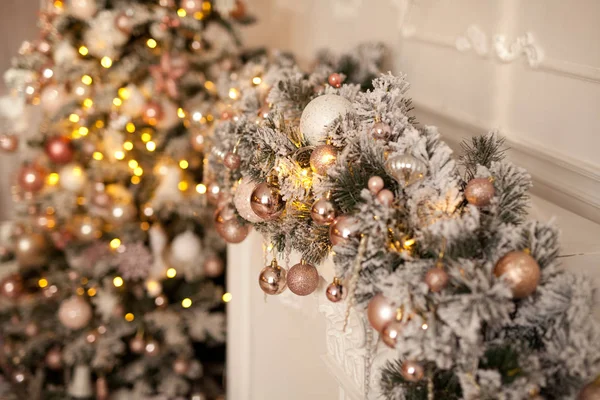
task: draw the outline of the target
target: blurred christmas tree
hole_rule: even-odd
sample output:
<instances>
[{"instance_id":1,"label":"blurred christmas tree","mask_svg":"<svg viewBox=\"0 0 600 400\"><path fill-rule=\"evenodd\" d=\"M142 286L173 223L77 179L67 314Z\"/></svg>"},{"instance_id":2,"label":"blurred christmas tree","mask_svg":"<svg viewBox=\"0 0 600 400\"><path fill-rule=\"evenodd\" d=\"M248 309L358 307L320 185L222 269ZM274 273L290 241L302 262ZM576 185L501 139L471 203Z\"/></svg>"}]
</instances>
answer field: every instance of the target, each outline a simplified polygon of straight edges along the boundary
<instances>
[{"instance_id":1,"label":"blurred christmas tree","mask_svg":"<svg viewBox=\"0 0 600 400\"><path fill-rule=\"evenodd\" d=\"M13 96L2 104L2 134L0 145L4 151L22 151L25 161L19 171L13 193L16 203L15 218L2 244L0 317L2 346L0 365L4 378L0 385L1 399L108 399L216 398L221 395L224 354L223 274L223 245L211 227L215 193L207 193L203 148L204 137L209 133L216 101L215 77L237 65L240 51L233 26L249 21L242 3L233 1L172 0L50 0L40 14L40 36L35 42L26 42L5 77ZM39 123L28 117L26 103L40 106L43 115Z\"/></svg>"}]
</instances>

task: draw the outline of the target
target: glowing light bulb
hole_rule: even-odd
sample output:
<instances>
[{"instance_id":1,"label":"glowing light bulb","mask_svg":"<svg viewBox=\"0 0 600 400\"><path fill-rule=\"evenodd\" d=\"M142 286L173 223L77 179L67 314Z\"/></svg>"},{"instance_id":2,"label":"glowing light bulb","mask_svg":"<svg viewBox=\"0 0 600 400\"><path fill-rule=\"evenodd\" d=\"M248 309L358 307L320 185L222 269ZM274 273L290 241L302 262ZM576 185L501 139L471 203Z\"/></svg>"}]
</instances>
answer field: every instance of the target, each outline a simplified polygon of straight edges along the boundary
<instances>
[{"instance_id":1,"label":"glowing light bulb","mask_svg":"<svg viewBox=\"0 0 600 400\"><path fill-rule=\"evenodd\" d=\"M89 49L85 46L81 46L78 51L83 56L87 56L89 53Z\"/></svg>"},{"instance_id":2,"label":"glowing light bulb","mask_svg":"<svg viewBox=\"0 0 600 400\"><path fill-rule=\"evenodd\" d=\"M112 249L116 249L120 247L121 245L121 240L117 238L115 238L110 242L110 246Z\"/></svg>"},{"instance_id":3,"label":"glowing light bulb","mask_svg":"<svg viewBox=\"0 0 600 400\"><path fill-rule=\"evenodd\" d=\"M228 292L224 294L223 293L222 299L226 304L232 300L232 294Z\"/></svg>"},{"instance_id":4,"label":"glowing light bulb","mask_svg":"<svg viewBox=\"0 0 600 400\"><path fill-rule=\"evenodd\" d=\"M88 86L92 84L93 82L93 81L92 77L88 75L83 75L81 79L81 82Z\"/></svg>"},{"instance_id":5,"label":"glowing light bulb","mask_svg":"<svg viewBox=\"0 0 600 400\"><path fill-rule=\"evenodd\" d=\"M123 286L124 282L123 278L122 278L119 276L118 276L113 279L113 285L118 288Z\"/></svg>"},{"instance_id":6,"label":"glowing light bulb","mask_svg":"<svg viewBox=\"0 0 600 400\"><path fill-rule=\"evenodd\" d=\"M177 271L173 268L169 268L166 273L166 276L171 279L176 277L177 273Z\"/></svg>"},{"instance_id":7,"label":"glowing light bulb","mask_svg":"<svg viewBox=\"0 0 600 400\"><path fill-rule=\"evenodd\" d=\"M101 64L104 68L108 69L112 67L113 62L111 58L107 56L106 56L101 59Z\"/></svg>"},{"instance_id":8,"label":"glowing light bulb","mask_svg":"<svg viewBox=\"0 0 600 400\"><path fill-rule=\"evenodd\" d=\"M157 47L157 43L155 39L151 38L147 40L147 46L152 49L156 48Z\"/></svg>"},{"instance_id":9,"label":"glowing light bulb","mask_svg":"<svg viewBox=\"0 0 600 400\"><path fill-rule=\"evenodd\" d=\"M192 304L192 300L190 298L186 298L182 300L182 307L185 308L190 308Z\"/></svg>"}]
</instances>

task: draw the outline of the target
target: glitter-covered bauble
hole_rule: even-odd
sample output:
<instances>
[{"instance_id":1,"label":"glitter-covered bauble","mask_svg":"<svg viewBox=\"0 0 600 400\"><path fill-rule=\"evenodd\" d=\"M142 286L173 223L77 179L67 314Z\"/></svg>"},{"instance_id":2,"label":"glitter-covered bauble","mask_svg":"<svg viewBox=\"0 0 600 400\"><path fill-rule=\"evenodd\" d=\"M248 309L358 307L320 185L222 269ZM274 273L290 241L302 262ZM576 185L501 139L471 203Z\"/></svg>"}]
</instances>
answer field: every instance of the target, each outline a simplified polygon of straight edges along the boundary
<instances>
[{"instance_id":1,"label":"glitter-covered bauble","mask_svg":"<svg viewBox=\"0 0 600 400\"><path fill-rule=\"evenodd\" d=\"M190 143L191 143L193 149L198 152L203 152L204 150L205 139L203 133L198 131L196 131L191 133L190 139Z\"/></svg>"},{"instance_id":2,"label":"glitter-covered bauble","mask_svg":"<svg viewBox=\"0 0 600 400\"><path fill-rule=\"evenodd\" d=\"M329 234L332 245L335 246L347 244L351 238L356 236L359 234L356 230L358 224L356 223L358 222L354 217L345 215L341 215L336 218L331 225L330 228Z\"/></svg>"},{"instance_id":3,"label":"glitter-covered bauble","mask_svg":"<svg viewBox=\"0 0 600 400\"><path fill-rule=\"evenodd\" d=\"M133 21L131 17L125 12L120 12L115 18L115 27L121 31L123 33L127 35L130 35L133 29Z\"/></svg>"},{"instance_id":4,"label":"glitter-covered bauble","mask_svg":"<svg viewBox=\"0 0 600 400\"><path fill-rule=\"evenodd\" d=\"M368 184L368 188L370 192L374 195L377 195L384 187L384 182L382 178L378 176L374 176L369 179Z\"/></svg>"},{"instance_id":5,"label":"glitter-covered bauble","mask_svg":"<svg viewBox=\"0 0 600 400\"><path fill-rule=\"evenodd\" d=\"M332 223L335 219L336 215L336 211L334 205L329 200L325 198L321 198L314 203L311 209L311 217L314 222L319 225L328 225Z\"/></svg>"},{"instance_id":6,"label":"glitter-covered bauble","mask_svg":"<svg viewBox=\"0 0 600 400\"><path fill-rule=\"evenodd\" d=\"M181 0L180 4L180 8L186 11L187 15L192 15L198 12L202 12L202 6L203 0Z\"/></svg>"},{"instance_id":7,"label":"glitter-covered bauble","mask_svg":"<svg viewBox=\"0 0 600 400\"><path fill-rule=\"evenodd\" d=\"M159 102L153 101L149 101L151 102L146 103L144 107L143 106L142 117L144 122L151 125L155 125L164 117L164 113L163 106Z\"/></svg>"},{"instance_id":8,"label":"glitter-covered bauble","mask_svg":"<svg viewBox=\"0 0 600 400\"><path fill-rule=\"evenodd\" d=\"M401 373L402 377L408 381L413 382L418 382L423 378L424 374L424 369L420 363L410 360L408 360L403 362L401 369Z\"/></svg>"},{"instance_id":9,"label":"glitter-covered bauble","mask_svg":"<svg viewBox=\"0 0 600 400\"><path fill-rule=\"evenodd\" d=\"M337 150L333 145L324 144L316 147L313 151L310 158L310 165L312 170L316 173L320 175L326 175L330 167L335 163L337 156Z\"/></svg>"},{"instance_id":10,"label":"glitter-covered bauble","mask_svg":"<svg viewBox=\"0 0 600 400\"><path fill-rule=\"evenodd\" d=\"M45 152L49 158L53 163L60 164L66 164L72 161L74 154L73 148L69 139L65 137L60 136L56 136L48 139L45 145Z\"/></svg>"},{"instance_id":11,"label":"glitter-covered bauble","mask_svg":"<svg viewBox=\"0 0 600 400\"><path fill-rule=\"evenodd\" d=\"M76 82L72 84L71 89L72 94L79 100L82 101L89 98L93 95L93 86L84 83L80 81L76 81Z\"/></svg>"},{"instance_id":12,"label":"glitter-covered bauble","mask_svg":"<svg viewBox=\"0 0 600 400\"><path fill-rule=\"evenodd\" d=\"M131 351L132 352L136 354L141 354L145 351L146 343L144 339L141 335L137 335L129 341L129 347Z\"/></svg>"},{"instance_id":13,"label":"glitter-covered bauble","mask_svg":"<svg viewBox=\"0 0 600 400\"><path fill-rule=\"evenodd\" d=\"M283 267L279 266L276 260L273 260L271 264L262 269L259 275L258 279L260 288L268 295L277 295L281 293L286 289L287 285L286 278L287 280L287 272Z\"/></svg>"},{"instance_id":14,"label":"glitter-covered bauble","mask_svg":"<svg viewBox=\"0 0 600 400\"><path fill-rule=\"evenodd\" d=\"M600 400L600 377L593 382L585 386L578 395L577 400Z\"/></svg>"},{"instance_id":15,"label":"glitter-covered bauble","mask_svg":"<svg viewBox=\"0 0 600 400\"><path fill-rule=\"evenodd\" d=\"M29 269L43 267L47 262L50 251L48 242L45 235L33 232L31 233L25 233L17 238L14 251L19 266L23 269Z\"/></svg>"},{"instance_id":16,"label":"glitter-covered bauble","mask_svg":"<svg viewBox=\"0 0 600 400\"><path fill-rule=\"evenodd\" d=\"M378 122L373 125L370 132L373 137L374 138L378 140L384 140L388 138L391 134L392 131L390 126L387 124L380 122Z\"/></svg>"},{"instance_id":17,"label":"glitter-covered bauble","mask_svg":"<svg viewBox=\"0 0 600 400\"><path fill-rule=\"evenodd\" d=\"M11 134L3 134L1 135L0 136L0 150L2 151L11 153L16 151L18 149L19 143L19 138L17 135Z\"/></svg>"},{"instance_id":18,"label":"glitter-covered bauble","mask_svg":"<svg viewBox=\"0 0 600 400\"><path fill-rule=\"evenodd\" d=\"M13 273L5 277L0 283L0 295L4 298L12 300L16 300L22 295L24 291L24 287L23 282L21 275L17 273Z\"/></svg>"},{"instance_id":19,"label":"glitter-covered bauble","mask_svg":"<svg viewBox=\"0 0 600 400\"><path fill-rule=\"evenodd\" d=\"M225 156L223 161L225 166L230 170L236 170L240 167L241 161L241 159L239 155L233 152L228 152Z\"/></svg>"},{"instance_id":20,"label":"glitter-covered bauble","mask_svg":"<svg viewBox=\"0 0 600 400\"><path fill-rule=\"evenodd\" d=\"M394 193L387 189L382 189L377 195L377 201L381 204L388 207L392 205L394 201Z\"/></svg>"},{"instance_id":21,"label":"glitter-covered bauble","mask_svg":"<svg viewBox=\"0 0 600 400\"><path fill-rule=\"evenodd\" d=\"M427 172L427 168L426 164L414 157L408 154L391 156L386 163L386 167L388 174L394 178L399 183L401 187L406 187L424 178Z\"/></svg>"},{"instance_id":22,"label":"glitter-covered bauble","mask_svg":"<svg viewBox=\"0 0 600 400\"><path fill-rule=\"evenodd\" d=\"M397 339L400 334L402 330L404 325L399 321L394 320L387 324L385 326L381 332L380 336L383 342L389 347L393 349L395 348L397 343Z\"/></svg>"},{"instance_id":23,"label":"glitter-covered bauble","mask_svg":"<svg viewBox=\"0 0 600 400\"><path fill-rule=\"evenodd\" d=\"M313 265L302 262L295 265L287 272L287 286L293 293L299 296L306 296L312 293L317 289L319 282L319 275L317 270Z\"/></svg>"},{"instance_id":24,"label":"glitter-covered bauble","mask_svg":"<svg viewBox=\"0 0 600 400\"><path fill-rule=\"evenodd\" d=\"M39 192L44 186L45 172L39 165L35 164L26 164L21 167L17 177L18 184L24 191L29 192Z\"/></svg>"},{"instance_id":25,"label":"glitter-covered bauble","mask_svg":"<svg viewBox=\"0 0 600 400\"><path fill-rule=\"evenodd\" d=\"M233 202L240 216L247 221L254 223L262 222L262 219L256 215L251 206L250 198L253 192L257 185L256 183L252 181L249 177L244 177L238 185L233 198Z\"/></svg>"},{"instance_id":26,"label":"glitter-covered bauble","mask_svg":"<svg viewBox=\"0 0 600 400\"><path fill-rule=\"evenodd\" d=\"M445 288L448 284L449 280L449 276L447 272L443 268L439 267L436 267L429 269L425 276L425 282L431 292L439 292Z\"/></svg>"},{"instance_id":27,"label":"glitter-covered bauble","mask_svg":"<svg viewBox=\"0 0 600 400\"><path fill-rule=\"evenodd\" d=\"M73 219L71 224L73 233L78 240L85 242L91 242L100 238L102 234L102 229L103 223L101 219L93 217L86 215L76 215Z\"/></svg>"},{"instance_id":28,"label":"glitter-covered bauble","mask_svg":"<svg viewBox=\"0 0 600 400\"><path fill-rule=\"evenodd\" d=\"M465 197L469 203L478 207L483 207L489 205L491 201L495 195L495 188L491 180L487 178L476 178L469 181L465 189L464 193Z\"/></svg>"},{"instance_id":29,"label":"glitter-covered bauble","mask_svg":"<svg viewBox=\"0 0 600 400\"><path fill-rule=\"evenodd\" d=\"M314 99L307 105L302 114L300 122L300 131L309 145L315 146L325 141L327 134L326 129L338 118L353 111L352 103L344 97L333 94L325 94Z\"/></svg>"},{"instance_id":30,"label":"glitter-covered bauble","mask_svg":"<svg viewBox=\"0 0 600 400\"><path fill-rule=\"evenodd\" d=\"M95 15L98 10L96 0L69 0L67 9L70 14L76 18L83 20L87 20L91 18Z\"/></svg>"},{"instance_id":31,"label":"glitter-covered bauble","mask_svg":"<svg viewBox=\"0 0 600 400\"><path fill-rule=\"evenodd\" d=\"M203 269L205 276L212 278L218 277L222 275L224 270L224 266L223 262L219 256L215 255L209 255L205 260L203 264Z\"/></svg>"},{"instance_id":32,"label":"glitter-covered bauble","mask_svg":"<svg viewBox=\"0 0 600 400\"><path fill-rule=\"evenodd\" d=\"M396 314L396 310L391 302L386 297L381 294L377 294L369 302L367 310L367 315L369 322L373 328L379 332L381 332L386 325L395 320Z\"/></svg>"},{"instance_id":33,"label":"glitter-covered bauble","mask_svg":"<svg viewBox=\"0 0 600 400\"><path fill-rule=\"evenodd\" d=\"M274 220L282 214L285 208L285 203L283 200L278 188L267 183L258 184L252 193L250 200L252 209L256 215L266 221Z\"/></svg>"},{"instance_id":34,"label":"glitter-covered bauble","mask_svg":"<svg viewBox=\"0 0 600 400\"><path fill-rule=\"evenodd\" d=\"M70 163L61 168L59 172L59 182L62 188L75 193L80 192L84 187L87 181L87 175L85 171L81 165L77 163Z\"/></svg>"},{"instance_id":35,"label":"glitter-covered bauble","mask_svg":"<svg viewBox=\"0 0 600 400\"><path fill-rule=\"evenodd\" d=\"M158 342L155 340L151 339L146 342L144 350L145 354L149 356L156 356L159 354L160 350L160 346Z\"/></svg>"},{"instance_id":36,"label":"glitter-covered bauble","mask_svg":"<svg viewBox=\"0 0 600 400\"><path fill-rule=\"evenodd\" d=\"M338 278L334 278L333 282L327 286L326 291L326 296L329 301L336 303L344 299L347 295L347 291L345 287L342 283Z\"/></svg>"},{"instance_id":37,"label":"glitter-covered bauble","mask_svg":"<svg viewBox=\"0 0 600 400\"><path fill-rule=\"evenodd\" d=\"M527 297L535 292L538 286L541 276L540 266L532 256L523 251L513 251L502 257L497 263L494 268L494 275L507 281L511 288L514 297L519 299Z\"/></svg>"},{"instance_id":38,"label":"glitter-covered bauble","mask_svg":"<svg viewBox=\"0 0 600 400\"><path fill-rule=\"evenodd\" d=\"M63 301L60 306L58 312L58 317L61 323L66 327L73 330L77 330L85 327L91 321L92 315L92 309L89 303L79 296L72 296L72 297Z\"/></svg>"},{"instance_id":39,"label":"glitter-covered bauble","mask_svg":"<svg viewBox=\"0 0 600 400\"><path fill-rule=\"evenodd\" d=\"M247 224L243 224L239 222L237 218L233 218L233 219L222 222L217 222L216 227L217 233L228 243L232 244L236 244L240 243L245 240L249 233L251 228L251 226Z\"/></svg>"},{"instance_id":40,"label":"glitter-covered bauble","mask_svg":"<svg viewBox=\"0 0 600 400\"><path fill-rule=\"evenodd\" d=\"M53 348L48 351L48 352L45 357L45 364L49 369L54 370L60 370L62 367L62 353L60 349L58 348Z\"/></svg>"},{"instance_id":41,"label":"glitter-covered bauble","mask_svg":"<svg viewBox=\"0 0 600 400\"><path fill-rule=\"evenodd\" d=\"M329 75L328 80L329 85L330 85L335 88L340 88L343 82L343 79L341 75L337 73L333 73Z\"/></svg>"},{"instance_id":42,"label":"glitter-covered bauble","mask_svg":"<svg viewBox=\"0 0 600 400\"><path fill-rule=\"evenodd\" d=\"M188 359L183 358L179 358L173 362L173 370L176 374L181 375L186 375L189 371L190 367L190 363Z\"/></svg>"}]
</instances>

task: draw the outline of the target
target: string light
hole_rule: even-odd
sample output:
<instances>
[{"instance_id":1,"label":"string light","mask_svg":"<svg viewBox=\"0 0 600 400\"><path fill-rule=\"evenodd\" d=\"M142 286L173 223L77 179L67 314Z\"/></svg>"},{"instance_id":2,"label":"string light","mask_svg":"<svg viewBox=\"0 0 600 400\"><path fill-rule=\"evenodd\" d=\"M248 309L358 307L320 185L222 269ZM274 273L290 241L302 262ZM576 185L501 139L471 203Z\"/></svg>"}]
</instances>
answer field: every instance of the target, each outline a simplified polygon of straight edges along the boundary
<instances>
[{"instance_id":1,"label":"string light","mask_svg":"<svg viewBox=\"0 0 600 400\"><path fill-rule=\"evenodd\" d=\"M130 95L130 94L129 90L125 87L123 87L118 90L118 96L123 99L125 100L129 99Z\"/></svg>"},{"instance_id":2,"label":"string light","mask_svg":"<svg viewBox=\"0 0 600 400\"><path fill-rule=\"evenodd\" d=\"M257 76L252 79L252 83L255 85L259 85L263 82L262 81L261 77Z\"/></svg>"},{"instance_id":3,"label":"string light","mask_svg":"<svg viewBox=\"0 0 600 400\"><path fill-rule=\"evenodd\" d=\"M152 49L156 48L157 47L157 43L155 39L151 38L147 40L147 46Z\"/></svg>"},{"instance_id":4,"label":"string light","mask_svg":"<svg viewBox=\"0 0 600 400\"><path fill-rule=\"evenodd\" d=\"M166 273L166 276L171 279L176 277L177 273L176 269L174 268L169 268Z\"/></svg>"},{"instance_id":5,"label":"string light","mask_svg":"<svg viewBox=\"0 0 600 400\"><path fill-rule=\"evenodd\" d=\"M119 160L123 160L125 157L125 153L123 151L119 150L116 150L114 154L115 159Z\"/></svg>"},{"instance_id":6,"label":"string light","mask_svg":"<svg viewBox=\"0 0 600 400\"><path fill-rule=\"evenodd\" d=\"M211 81L207 81L204 83L205 89L207 89L209 91L214 91L215 89L215 84Z\"/></svg>"},{"instance_id":7,"label":"string light","mask_svg":"<svg viewBox=\"0 0 600 400\"><path fill-rule=\"evenodd\" d=\"M186 160L181 160L179 163L180 168L183 169L187 169L189 166L189 162Z\"/></svg>"},{"instance_id":8,"label":"string light","mask_svg":"<svg viewBox=\"0 0 600 400\"><path fill-rule=\"evenodd\" d=\"M93 156L94 160L100 161L103 160L104 157L102 153L97 151L95 153L94 151L92 158Z\"/></svg>"},{"instance_id":9,"label":"string light","mask_svg":"<svg viewBox=\"0 0 600 400\"><path fill-rule=\"evenodd\" d=\"M93 82L93 81L92 77L88 75L83 75L81 79L81 82L88 86L92 84Z\"/></svg>"},{"instance_id":10,"label":"string light","mask_svg":"<svg viewBox=\"0 0 600 400\"><path fill-rule=\"evenodd\" d=\"M124 149L128 151L131 151L134 147L133 143L129 141L126 141L123 145Z\"/></svg>"},{"instance_id":11,"label":"string light","mask_svg":"<svg viewBox=\"0 0 600 400\"><path fill-rule=\"evenodd\" d=\"M178 108L177 114L180 119L186 118L185 117L186 115L184 110L182 109L184 108Z\"/></svg>"},{"instance_id":12,"label":"string light","mask_svg":"<svg viewBox=\"0 0 600 400\"><path fill-rule=\"evenodd\" d=\"M190 308L192 304L192 300L190 298L186 298L182 300L182 307L185 308Z\"/></svg>"},{"instance_id":13,"label":"string light","mask_svg":"<svg viewBox=\"0 0 600 400\"><path fill-rule=\"evenodd\" d=\"M77 295L82 296L83 296L85 292L84 288L80 287L76 290Z\"/></svg>"},{"instance_id":14,"label":"string light","mask_svg":"<svg viewBox=\"0 0 600 400\"><path fill-rule=\"evenodd\" d=\"M113 62L111 58L107 56L106 56L101 59L101 64L104 68L108 69L112 67Z\"/></svg>"},{"instance_id":15,"label":"string light","mask_svg":"<svg viewBox=\"0 0 600 400\"><path fill-rule=\"evenodd\" d=\"M230 88L229 91L229 97L233 100L237 99L239 96L239 91L235 88Z\"/></svg>"},{"instance_id":16,"label":"string light","mask_svg":"<svg viewBox=\"0 0 600 400\"><path fill-rule=\"evenodd\" d=\"M133 159L131 160L129 160L128 164L129 168L134 169L138 167L139 165L137 161Z\"/></svg>"},{"instance_id":17,"label":"string light","mask_svg":"<svg viewBox=\"0 0 600 400\"><path fill-rule=\"evenodd\" d=\"M200 194L205 194L207 191L207 186L201 183L196 186L196 191Z\"/></svg>"},{"instance_id":18,"label":"string light","mask_svg":"<svg viewBox=\"0 0 600 400\"><path fill-rule=\"evenodd\" d=\"M152 138L151 134L147 132L143 132L141 136L141 140L145 143L150 141Z\"/></svg>"},{"instance_id":19,"label":"string light","mask_svg":"<svg viewBox=\"0 0 600 400\"><path fill-rule=\"evenodd\" d=\"M122 277L118 276L113 279L113 285L118 288L122 287L124 283L124 281Z\"/></svg>"},{"instance_id":20,"label":"string light","mask_svg":"<svg viewBox=\"0 0 600 400\"><path fill-rule=\"evenodd\" d=\"M125 320L129 322L130 322L134 321L135 317L133 313L127 313L125 316Z\"/></svg>"},{"instance_id":21,"label":"string light","mask_svg":"<svg viewBox=\"0 0 600 400\"><path fill-rule=\"evenodd\" d=\"M72 123L76 123L80 121L80 119L79 115L72 113L74 114L70 114L69 119Z\"/></svg>"},{"instance_id":22,"label":"string light","mask_svg":"<svg viewBox=\"0 0 600 400\"><path fill-rule=\"evenodd\" d=\"M138 176L133 176L131 179L131 183L135 185L139 184L141 182L141 178Z\"/></svg>"},{"instance_id":23,"label":"string light","mask_svg":"<svg viewBox=\"0 0 600 400\"><path fill-rule=\"evenodd\" d=\"M87 136L89 132L89 129L86 127L80 127L78 131L79 135L83 136Z\"/></svg>"},{"instance_id":24,"label":"string light","mask_svg":"<svg viewBox=\"0 0 600 400\"><path fill-rule=\"evenodd\" d=\"M134 133L136 130L135 124L131 122L130 122L126 124L126 128L127 132L132 133Z\"/></svg>"},{"instance_id":25,"label":"string light","mask_svg":"<svg viewBox=\"0 0 600 400\"><path fill-rule=\"evenodd\" d=\"M48 282L45 278L41 278L40 280L39 278L38 284L40 288L46 288L48 286Z\"/></svg>"},{"instance_id":26,"label":"string light","mask_svg":"<svg viewBox=\"0 0 600 400\"><path fill-rule=\"evenodd\" d=\"M150 228L150 224L147 222L142 222L140 225L141 229L144 231L148 231Z\"/></svg>"},{"instance_id":27,"label":"string light","mask_svg":"<svg viewBox=\"0 0 600 400\"><path fill-rule=\"evenodd\" d=\"M223 302L227 303L231 301L232 299L232 294L228 292L226 293L224 293L222 297Z\"/></svg>"},{"instance_id":28,"label":"string light","mask_svg":"<svg viewBox=\"0 0 600 400\"><path fill-rule=\"evenodd\" d=\"M186 10L185 10L181 8L177 10L177 12L178 16L182 18L187 16L187 14Z\"/></svg>"},{"instance_id":29,"label":"string light","mask_svg":"<svg viewBox=\"0 0 600 400\"><path fill-rule=\"evenodd\" d=\"M192 120L195 122L201 122L201 121L203 117L202 113L198 111L197 111L192 114Z\"/></svg>"},{"instance_id":30,"label":"string light","mask_svg":"<svg viewBox=\"0 0 600 400\"><path fill-rule=\"evenodd\" d=\"M89 49L85 46L81 46L78 51L83 56L87 56L89 53Z\"/></svg>"},{"instance_id":31,"label":"string light","mask_svg":"<svg viewBox=\"0 0 600 400\"><path fill-rule=\"evenodd\" d=\"M47 179L47 183L52 186L58 184L60 178L58 173L52 173L48 175Z\"/></svg>"},{"instance_id":32,"label":"string light","mask_svg":"<svg viewBox=\"0 0 600 400\"><path fill-rule=\"evenodd\" d=\"M138 176L138 177L142 176L144 171L143 170L141 167L138 167L134 169L134 175Z\"/></svg>"},{"instance_id":33,"label":"string light","mask_svg":"<svg viewBox=\"0 0 600 400\"><path fill-rule=\"evenodd\" d=\"M123 103L123 101L119 98L115 98L113 99L113 103L116 107L120 107Z\"/></svg>"},{"instance_id":34,"label":"string light","mask_svg":"<svg viewBox=\"0 0 600 400\"><path fill-rule=\"evenodd\" d=\"M96 128L101 129L104 127L104 121L100 120L97 120L95 124Z\"/></svg>"},{"instance_id":35,"label":"string light","mask_svg":"<svg viewBox=\"0 0 600 400\"><path fill-rule=\"evenodd\" d=\"M110 246L112 249L116 249L120 247L121 245L121 240L117 238L115 238L110 242Z\"/></svg>"},{"instance_id":36,"label":"string light","mask_svg":"<svg viewBox=\"0 0 600 400\"><path fill-rule=\"evenodd\" d=\"M150 141L146 143L146 147L148 151L152 152L156 150L156 143L152 141Z\"/></svg>"},{"instance_id":37,"label":"string light","mask_svg":"<svg viewBox=\"0 0 600 400\"><path fill-rule=\"evenodd\" d=\"M87 292L87 293L89 297L93 297L97 294L97 290L94 288L89 288Z\"/></svg>"},{"instance_id":38,"label":"string light","mask_svg":"<svg viewBox=\"0 0 600 400\"><path fill-rule=\"evenodd\" d=\"M189 184L185 181L180 181L178 185L178 187L180 191L184 192L189 188Z\"/></svg>"},{"instance_id":39,"label":"string light","mask_svg":"<svg viewBox=\"0 0 600 400\"><path fill-rule=\"evenodd\" d=\"M87 98L85 99L84 99L83 103L82 103L84 107L89 109L90 108L92 107L94 103L92 99L88 98Z\"/></svg>"}]
</instances>

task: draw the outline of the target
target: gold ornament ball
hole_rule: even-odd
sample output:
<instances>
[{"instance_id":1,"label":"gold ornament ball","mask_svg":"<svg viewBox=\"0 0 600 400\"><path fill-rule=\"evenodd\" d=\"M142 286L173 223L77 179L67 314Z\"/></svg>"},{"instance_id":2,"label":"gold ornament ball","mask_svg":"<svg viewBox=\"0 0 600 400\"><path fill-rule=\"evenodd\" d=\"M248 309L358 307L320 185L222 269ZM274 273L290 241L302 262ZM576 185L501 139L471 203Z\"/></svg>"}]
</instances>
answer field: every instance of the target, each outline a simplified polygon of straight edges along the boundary
<instances>
[{"instance_id":1,"label":"gold ornament ball","mask_svg":"<svg viewBox=\"0 0 600 400\"><path fill-rule=\"evenodd\" d=\"M541 271L539 265L532 256L523 251L514 251L507 254L500 259L494 268L494 274L497 278L501 278L507 281L511 288L514 297L520 299L527 297L535 292L538 286L541 276Z\"/></svg>"},{"instance_id":2,"label":"gold ornament ball","mask_svg":"<svg viewBox=\"0 0 600 400\"><path fill-rule=\"evenodd\" d=\"M403 378L410 382L418 382L423 378L424 374L424 370L421 364L415 361L407 360L402 365L401 370L401 374Z\"/></svg>"},{"instance_id":3,"label":"gold ornament ball","mask_svg":"<svg viewBox=\"0 0 600 400\"><path fill-rule=\"evenodd\" d=\"M313 151L310 157L310 165L312 170L316 173L323 176L327 175L328 170L335 162L337 158L337 150L334 146L326 144L326 145L317 146Z\"/></svg>"},{"instance_id":4,"label":"gold ornament ball","mask_svg":"<svg viewBox=\"0 0 600 400\"><path fill-rule=\"evenodd\" d=\"M386 324L382 331L381 330L380 336L383 342L389 347L393 349L396 347L398 337L401 333L404 326L400 321L395 320L387 324Z\"/></svg>"},{"instance_id":5,"label":"gold ornament ball","mask_svg":"<svg viewBox=\"0 0 600 400\"><path fill-rule=\"evenodd\" d=\"M311 209L311 217L314 222L318 225L329 225L335 220L336 214L335 207L328 199L323 198L316 201L313 205Z\"/></svg>"},{"instance_id":6,"label":"gold ornament ball","mask_svg":"<svg viewBox=\"0 0 600 400\"><path fill-rule=\"evenodd\" d=\"M262 269L259 275L258 282L259 280L259 285L263 292L269 295L279 295L286 289L287 285L286 281L287 277L287 273L285 269L279 266L275 260L271 264Z\"/></svg>"},{"instance_id":7,"label":"gold ornament ball","mask_svg":"<svg viewBox=\"0 0 600 400\"><path fill-rule=\"evenodd\" d=\"M393 177L402 187L406 187L415 183L424 178L427 172L427 167L425 163L408 154L403 154L390 157L386 163L386 169L389 175Z\"/></svg>"},{"instance_id":8,"label":"gold ornament ball","mask_svg":"<svg viewBox=\"0 0 600 400\"><path fill-rule=\"evenodd\" d=\"M338 278L334 278L333 282L327 286L326 291L326 296L329 301L336 303L342 301L347 295L347 291L345 287Z\"/></svg>"},{"instance_id":9,"label":"gold ornament ball","mask_svg":"<svg viewBox=\"0 0 600 400\"><path fill-rule=\"evenodd\" d=\"M578 395L577 400L600 400L600 378L595 381L585 386Z\"/></svg>"},{"instance_id":10,"label":"gold ornament ball","mask_svg":"<svg viewBox=\"0 0 600 400\"><path fill-rule=\"evenodd\" d=\"M295 265L287 272L287 286L293 293L299 296L306 296L312 293L317 289L319 282L319 275L317 270L313 265L302 262Z\"/></svg>"},{"instance_id":11,"label":"gold ornament ball","mask_svg":"<svg viewBox=\"0 0 600 400\"><path fill-rule=\"evenodd\" d=\"M435 293L439 292L444 289L447 285L449 281L449 276L443 268L435 267L426 272L425 281L430 291Z\"/></svg>"},{"instance_id":12,"label":"gold ornament ball","mask_svg":"<svg viewBox=\"0 0 600 400\"><path fill-rule=\"evenodd\" d=\"M353 217L345 215L341 215L334 220L330 227L330 240L333 246L344 245L348 243L352 237L356 237L358 233L356 230L357 220Z\"/></svg>"},{"instance_id":13,"label":"gold ornament ball","mask_svg":"<svg viewBox=\"0 0 600 400\"><path fill-rule=\"evenodd\" d=\"M386 325L395 320L396 314L396 310L391 302L386 297L381 294L376 294L370 301L367 308L367 316L370 324L376 331L381 332Z\"/></svg>"},{"instance_id":14,"label":"gold ornament ball","mask_svg":"<svg viewBox=\"0 0 600 400\"><path fill-rule=\"evenodd\" d=\"M146 343L142 336L136 336L130 340L129 343L129 347L131 351L132 352L136 354L140 354L144 353L146 347Z\"/></svg>"},{"instance_id":15,"label":"gold ornament ball","mask_svg":"<svg viewBox=\"0 0 600 400\"><path fill-rule=\"evenodd\" d=\"M37 233L28 233L20 236L17 240L14 251L18 263L21 268L28 269L41 267L45 265L48 259L48 255L50 251L48 242L44 234Z\"/></svg>"},{"instance_id":16,"label":"gold ornament ball","mask_svg":"<svg viewBox=\"0 0 600 400\"><path fill-rule=\"evenodd\" d=\"M469 181L464 191L465 197L469 203L478 207L483 207L489 205L491 201L495 195L495 188L493 184L490 179L484 178L476 178Z\"/></svg>"},{"instance_id":17,"label":"gold ornament ball","mask_svg":"<svg viewBox=\"0 0 600 400\"><path fill-rule=\"evenodd\" d=\"M256 215L266 221L274 220L282 214L285 208L285 203L277 188L266 183L258 184L251 195L251 207Z\"/></svg>"}]
</instances>

